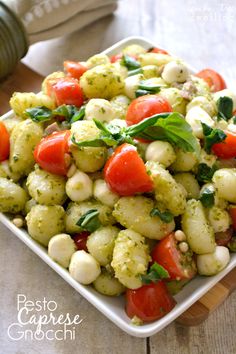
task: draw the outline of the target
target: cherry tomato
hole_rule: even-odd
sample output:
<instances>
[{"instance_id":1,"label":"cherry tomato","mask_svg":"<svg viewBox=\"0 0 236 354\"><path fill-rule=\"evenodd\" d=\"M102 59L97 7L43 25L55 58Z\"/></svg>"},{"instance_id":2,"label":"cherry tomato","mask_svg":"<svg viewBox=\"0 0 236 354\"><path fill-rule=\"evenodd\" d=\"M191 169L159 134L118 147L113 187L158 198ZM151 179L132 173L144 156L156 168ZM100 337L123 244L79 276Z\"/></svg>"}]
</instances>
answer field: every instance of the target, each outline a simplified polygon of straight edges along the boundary
<instances>
[{"instance_id":1,"label":"cherry tomato","mask_svg":"<svg viewBox=\"0 0 236 354\"><path fill-rule=\"evenodd\" d=\"M52 94L51 94L55 99L57 105L59 106L64 104L73 105L80 107L83 103L83 94L82 89L81 89L77 80L73 78L65 77L67 78L61 78L56 81L52 86L51 89Z\"/></svg>"},{"instance_id":2,"label":"cherry tomato","mask_svg":"<svg viewBox=\"0 0 236 354\"><path fill-rule=\"evenodd\" d=\"M229 213L231 217L232 221L232 225L234 230L236 231L236 206L231 205L229 209Z\"/></svg>"},{"instance_id":3,"label":"cherry tomato","mask_svg":"<svg viewBox=\"0 0 236 354\"><path fill-rule=\"evenodd\" d=\"M173 309L176 303L174 299L169 293L165 284L163 281L159 281L159 282L146 285L134 290L128 289L126 293L126 312L129 317L132 318L136 316L140 319L145 322L150 322L159 319L164 316Z\"/></svg>"},{"instance_id":4,"label":"cherry tomato","mask_svg":"<svg viewBox=\"0 0 236 354\"><path fill-rule=\"evenodd\" d=\"M156 47L151 48L148 52L155 53L159 53L169 55L169 54L166 50Z\"/></svg>"},{"instance_id":5,"label":"cherry tomato","mask_svg":"<svg viewBox=\"0 0 236 354\"><path fill-rule=\"evenodd\" d=\"M133 100L129 106L127 111L126 118L126 122L128 126L138 123L144 119L149 117L155 114L166 112L172 112L172 108L168 101L164 98L158 95L144 95Z\"/></svg>"},{"instance_id":6,"label":"cherry tomato","mask_svg":"<svg viewBox=\"0 0 236 354\"><path fill-rule=\"evenodd\" d=\"M3 122L0 122L0 162L1 162L8 159L10 150L10 136Z\"/></svg>"},{"instance_id":7,"label":"cherry tomato","mask_svg":"<svg viewBox=\"0 0 236 354\"><path fill-rule=\"evenodd\" d=\"M34 158L41 168L51 173L59 175L66 175L68 170L69 164L69 146L68 142L70 135L70 130L56 132L42 139L36 147L34 151Z\"/></svg>"},{"instance_id":8,"label":"cherry tomato","mask_svg":"<svg viewBox=\"0 0 236 354\"><path fill-rule=\"evenodd\" d=\"M80 78L88 69L85 65L79 62L71 61L64 61L64 69L68 74L68 76L79 80Z\"/></svg>"},{"instance_id":9,"label":"cherry tomato","mask_svg":"<svg viewBox=\"0 0 236 354\"><path fill-rule=\"evenodd\" d=\"M153 188L153 184L151 179L147 172L143 161L137 152L136 148L132 145L125 143L117 148L113 154L106 163L104 170L104 174L106 182L108 183L112 191L122 196L129 196L138 193L150 192Z\"/></svg>"},{"instance_id":10,"label":"cherry tomato","mask_svg":"<svg viewBox=\"0 0 236 354\"><path fill-rule=\"evenodd\" d=\"M223 159L229 159L235 157L236 157L236 134L229 132L225 132L227 136L225 140L219 143L217 143L212 146L212 150L214 153L214 154Z\"/></svg>"},{"instance_id":11,"label":"cherry tomato","mask_svg":"<svg viewBox=\"0 0 236 354\"><path fill-rule=\"evenodd\" d=\"M87 244L87 239L90 234L89 232L85 231L82 232L77 234L73 236L73 239L76 245L78 250L83 250L87 252L88 251L87 249L86 242Z\"/></svg>"},{"instance_id":12,"label":"cherry tomato","mask_svg":"<svg viewBox=\"0 0 236 354\"><path fill-rule=\"evenodd\" d=\"M226 88L227 87L225 82L221 75L215 71L211 69L207 68L202 70L196 74L194 75L196 76L206 81L206 82L209 86L212 92L215 92L220 91Z\"/></svg>"},{"instance_id":13,"label":"cherry tomato","mask_svg":"<svg viewBox=\"0 0 236 354\"><path fill-rule=\"evenodd\" d=\"M177 279L175 280L191 279L196 273L196 267L194 262L192 256L187 253L181 253L177 246L177 242L174 236L174 233L171 233L160 241L155 247L151 254L153 262L157 262L161 265L169 272L170 278L172 280Z\"/></svg>"},{"instance_id":14,"label":"cherry tomato","mask_svg":"<svg viewBox=\"0 0 236 354\"><path fill-rule=\"evenodd\" d=\"M119 53L110 57L110 62L113 63L117 62L117 61L121 60L124 54L123 53ZM134 58L132 59L137 59L137 56L133 55L130 55L128 56Z\"/></svg>"},{"instance_id":15,"label":"cherry tomato","mask_svg":"<svg viewBox=\"0 0 236 354\"><path fill-rule=\"evenodd\" d=\"M233 229L231 226L230 228L223 232L219 232L215 233L215 240L217 245L220 246L227 246L228 243L231 239L233 235ZM235 220L236 222L236 219Z\"/></svg>"}]
</instances>

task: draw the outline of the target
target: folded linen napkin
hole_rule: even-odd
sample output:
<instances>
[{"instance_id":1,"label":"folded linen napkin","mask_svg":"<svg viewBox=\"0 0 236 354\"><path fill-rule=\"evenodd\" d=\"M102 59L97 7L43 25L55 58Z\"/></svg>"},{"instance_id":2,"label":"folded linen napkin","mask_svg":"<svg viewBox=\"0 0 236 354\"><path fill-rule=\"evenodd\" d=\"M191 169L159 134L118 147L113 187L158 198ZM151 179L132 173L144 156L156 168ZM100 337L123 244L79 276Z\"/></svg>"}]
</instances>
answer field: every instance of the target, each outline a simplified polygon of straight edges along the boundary
<instances>
[{"instance_id":1,"label":"folded linen napkin","mask_svg":"<svg viewBox=\"0 0 236 354\"><path fill-rule=\"evenodd\" d=\"M30 44L43 40L49 39L67 34L79 29L91 23L96 20L105 16L115 11L117 4L117 0L26 0L2 0L2 2L12 10L20 18L24 25L29 39Z\"/></svg>"}]
</instances>

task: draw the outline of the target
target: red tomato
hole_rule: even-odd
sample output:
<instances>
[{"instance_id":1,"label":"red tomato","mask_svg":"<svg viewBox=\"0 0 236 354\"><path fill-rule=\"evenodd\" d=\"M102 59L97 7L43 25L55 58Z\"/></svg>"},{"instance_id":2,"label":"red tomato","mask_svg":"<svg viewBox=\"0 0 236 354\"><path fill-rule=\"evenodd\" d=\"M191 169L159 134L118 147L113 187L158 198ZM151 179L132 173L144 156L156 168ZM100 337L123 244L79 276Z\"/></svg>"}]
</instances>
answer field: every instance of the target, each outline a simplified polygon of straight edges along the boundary
<instances>
[{"instance_id":1,"label":"red tomato","mask_svg":"<svg viewBox=\"0 0 236 354\"><path fill-rule=\"evenodd\" d=\"M232 221L232 225L234 230L236 231L236 206L231 205L229 209L229 213L231 217Z\"/></svg>"},{"instance_id":2,"label":"red tomato","mask_svg":"<svg viewBox=\"0 0 236 354\"><path fill-rule=\"evenodd\" d=\"M124 54L123 53L119 53L110 57L110 62L113 63L117 62L117 61L121 60ZM137 59L137 56L133 55L129 55L127 56L134 58L132 59Z\"/></svg>"},{"instance_id":3,"label":"red tomato","mask_svg":"<svg viewBox=\"0 0 236 354\"><path fill-rule=\"evenodd\" d=\"M55 98L56 104L59 106L64 104L73 105L80 107L83 103L83 94L82 89L81 89L77 80L73 78L65 77L67 78L61 78L59 79L53 84L51 89L52 93L51 95Z\"/></svg>"},{"instance_id":4,"label":"red tomato","mask_svg":"<svg viewBox=\"0 0 236 354\"><path fill-rule=\"evenodd\" d=\"M73 239L76 245L78 250L83 250L87 252L88 251L87 249L86 242L87 244L87 239L90 234L89 232L85 231L82 232L77 234L73 236Z\"/></svg>"},{"instance_id":5,"label":"red tomato","mask_svg":"<svg viewBox=\"0 0 236 354\"><path fill-rule=\"evenodd\" d=\"M223 159L228 159L236 157L236 134L229 132L225 132L227 136L225 140L219 143L217 143L212 146L212 150L214 153L214 154Z\"/></svg>"},{"instance_id":6,"label":"red tomato","mask_svg":"<svg viewBox=\"0 0 236 354\"><path fill-rule=\"evenodd\" d=\"M34 151L34 158L41 168L51 173L59 175L66 175L68 170L69 164L69 146L68 142L70 135L70 130L56 132L42 139L36 147Z\"/></svg>"},{"instance_id":7,"label":"red tomato","mask_svg":"<svg viewBox=\"0 0 236 354\"><path fill-rule=\"evenodd\" d=\"M194 75L200 78L204 79L209 86L211 90L211 91L215 92L220 91L226 88L227 87L225 82L221 75L215 71L211 69L207 68L202 70L196 74Z\"/></svg>"},{"instance_id":8,"label":"red tomato","mask_svg":"<svg viewBox=\"0 0 236 354\"><path fill-rule=\"evenodd\" d=\"M146 168L143 161L137 152L136 148L132 145L125 143L117 148L113 154L106 163L104 170L104 174L106 182L108 183L112 191L122 196L130 196L136 193L140 193L149 192L153 189L153 185L152 181L150 177L147 173Z\"/></svg>"},{"instance_id":9,"label":"red tomato","mask_svg":"<svg viewBox=\"0 0 236 354\"><path fill-rule=\"evenodd\" d=\"M233 235L233 229L231 226L230 228L223 232L219 232L215 233L215 240L217 245L220 246L227 246L228 243L231 239Z\"/></svg>"},{"instance_id":10,"label":"red tomato","mask_svg":"<svg viewBox=\"0 0 236 354\"><path fill-rule=\"evenodd\" d=\"M176 279L176 280L191 279L196 273L196 268L195 263L192 258L186 253L182 253L178 250L177 246L177 242L174 236L174 233L171 233L160 241L153 250L151 254L153 262L156 262L163 266L169 273L171 280Z\"/></svg>"},{"instance_id":11,"label":"red tomato","mask_svg":"<svg viewBox=\"0 0 236 354\"><path fill-rule=\"evenodd\" d=\"M128 126L138 123L144 119L149 117L155 114L166 112L172 112L172 108L168 101L164 98L158 95L144 95L133 100L129 106L127 111L126 118L126 122Z\"/></svg>"},{"instance_id":12,"label":"red tomato","mask_svg":"<svg viewBox=\"0 0 236 354\"><path fill-rule=\"evenodd\" d=\"M159 282L146 285L134 290L128 289L126 293L126 312L129 317L132 318L136 316L140 319L145 322L150 322L159 319L164 316L173 309L176 303L174 299L169 293L165 284L163 281L159 281Z\"/></svg>"},{"instance_id":13,"label":"red tomato","mask_svg":"<svg viewBox=\"0 0 236 354\"><path fill-rule=\"evenodd\" d=\"M79 80L80 78L88 69L85 65L79 62L71 61L64 61L64 69L68 74L68 76Z\"/></svg>"},{"instance_id":14,"label":"red tomato","mask_svg":"<svg viewBox=\"0 0 236 354\"><path fill-rule=\"evenodd\" d=\"M147 52L155 53L159 53L169 55L169 54L166 50L156 47L152 48L150 48L152 49Z\"/></svg>"},{"instance_id":15,"label":"red tomato","mask_svg":"<svg viewBox=\"0 0 236 354\"><path fill-rule=\"evenodd\" d=\"M8 159L10 150L10 136L3 122L0 122L0 162L1 162Z\"/></svg>"}]
</instances>

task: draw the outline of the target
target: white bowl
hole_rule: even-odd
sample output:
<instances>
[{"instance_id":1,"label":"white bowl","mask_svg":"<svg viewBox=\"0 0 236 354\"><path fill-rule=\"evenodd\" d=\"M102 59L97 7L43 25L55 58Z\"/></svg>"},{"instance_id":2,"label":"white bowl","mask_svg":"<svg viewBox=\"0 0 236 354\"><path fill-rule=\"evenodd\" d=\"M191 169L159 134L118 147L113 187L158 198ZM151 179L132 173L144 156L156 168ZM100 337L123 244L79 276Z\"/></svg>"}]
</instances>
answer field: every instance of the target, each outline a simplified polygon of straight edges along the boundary
<instances>
[{"instance_id":1,"label":"white bowl","mask_svg":"<svg viewBox=\"0 0 236 354\"><path fill-rule=\"evenodd\" d=\"M45 248L40 245L29 236L26 231L19 229L12 223L8 217L0 213L0 221L7 227L21 240L54 270L68 283L110 320L127 333L133 336L140 337L147 337L155 334L177 318L219 281L236 266L236 253L231 255L231 260L227 267L217 275L210 277L202 277L198 276L185 286L183 290L175 296L177 304L173 310L164 317L154 322L140 326L133 325L124 310L124 298L122 297L113 298L99 294L90 286L84 286L75 281L70 275L68 271L63 268L56 263L49 257ZM105 50L103 53L110 55L117 54L126 46L132 44L139 44L146 48L150 48L156 45L142 37L128 37ZM2 117L2 119L13 116L12 110Z\"/></svg>"}]
</instances>

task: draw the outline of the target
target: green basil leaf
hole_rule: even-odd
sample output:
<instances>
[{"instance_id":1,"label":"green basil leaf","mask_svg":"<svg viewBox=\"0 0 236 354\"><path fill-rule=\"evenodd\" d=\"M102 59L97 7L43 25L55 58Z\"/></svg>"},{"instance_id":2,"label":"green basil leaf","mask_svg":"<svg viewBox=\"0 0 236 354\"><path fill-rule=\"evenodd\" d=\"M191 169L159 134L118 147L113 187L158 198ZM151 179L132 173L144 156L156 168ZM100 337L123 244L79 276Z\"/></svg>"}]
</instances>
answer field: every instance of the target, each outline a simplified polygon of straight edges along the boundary
<instances>
[{"instance_id":1,"label":"green basil leaf","mask_svg":"<svg viewBox=\"0 0 236 354\"><path fill-rule=\"evenodd\" d=\"M76 225L80 226L83 229L87 231L92 232L96 231L101 225L101 223L99 219L99 211L96 209L90 209L84 214L83 214L77 222Z\"/></svg>"},{"instance_id":2,"label":"green basil leaf","mask_svg":"<svg viewBox=\"0 0 236 354\"><path fill-rule=\"evenodd\" d=\"M85 113L85 106L81 106L79 110L76 110L70 119L70 124L71 124L77 121L82 120L84 119Z\"/></svg>"},{"instance_id":3,"label":"green basil leaf","mask_svg":"<svg viewBox=\"0 0 236 354\"><path fill-rule=\"evenodd\" d=\"M137 69L141 67L140 63L137 61L132 57L127 55L123 55L123 56L120 63L122 64L120 65L126 66L128 70L129 71Z\"/></svg>"},{"instance_id":4,"label":"green basil leaf","mask_svg":"<svg viewBox=\"0 0 236 354\"><path fill-rule=\"evenodd\" d=\"M132 75L142 74L143 73L143 69L141 67L133 70L128 71L128 76L134 76Z\"/></svg>"},{"instance_id":5,"label":"green basil leaf","mask_svg":"<svg viewBox=\"0 0 236 354\"><path fill-rule=\"evenodd\" d=\"M233 124L236 124L236 116L234 116L232 117L233 121Z\"/></svg>"},{"instance_id":6,"label":"green basil leaf","mask_svg":"<svg viewBox=\"0 0 236 354\"><path fill-rule=\"evenodd\" d=\"M209 182L211 181L214 174L217 169L216 165L214 165L211 167L204 163L200 163L198 166L198 170L196 176L197 180L200 182L205 182L203 183Z\"/></svg>"},{"instance_id":7,"label":"green basil leaf","mask_svg":"<svg viewBox=\"0 0 236 354\"><path fill-rule=\"evenodd\" d=\"M173 219L174 218L172 214L173 213L167 212L169 211L162 212L157 208L153 208L150 213L151 218L152 217L154 216L158 216L162 221L166 223L170 223Z\"/></svg>"},{"instance_id":8,"label":"green basil leaf","mask_svg":"<svg viewBox=\"0 0 236 354\"><path fill-rule=\"evenodd\" d=\"M204 148L207 153L211 153L211 149L214 144L221 142L225 140L227 136L222 130L218 129L214 129L210 127L204 123L201 123L202 125L204 137Z\"/></svg>"},{"instance_id":9,"label":"green basil leaf","mask_svg":"<svg viewBox=\"0 0 236 354\"><path fill-rule=\"evenodd\" d=\"M232 98L225 96L218 98L216 105L217 103L218 112L217 117L220 121L220 119L228 120L232 117L233 113L233 102Z\"/></svg>"},{"instance_id":10,"label":"green basil leaf","mask_svg":"<svg viewBox=\"0 0 236 354\"><path fill-rule=\"evenodd\" d=\"M162 118L165 119L169 117L172 113L160 113L147 118L138 123L126 128L125 131L129 136L134 137L141 133L145 131L146 128L154 126L158 120Z\"/></svg>"},{"instance_id":11,"label":"green basil leaf","mask_svg":"<svg viewBox=\"0 0 236 354\"><path fill-rule=\"evenodd\" d=\"M50 120L53 116L52 111L46 107L44 106L38 106L40 107L29 108L25 110L26 114L35 122L42 122Z\"/></svg>"},{"instance_id":12,"label":"green basil leaf","mask_svg":"<svg viewBox=\"0 0 236 354\"><path fill-rule=\"evenodd\" d=\"M160 85L155 85L148 79L146 80L142 80L139 85L137 91L136 89L135 94L136 98L145 95L150 94L154 94L160 92L162 86Z\"/></svg>"},{"instance_id":13,"label":"green basil leaf","mask_svg":"<svg viewBox=\"0 0 236 354\"><path fill-rule=\"evenodd\" d=\"M136 98L146 95L150 94L150 91L138 89L135 91L135 96Z\"/></svg>"},{"instance_id":14,"label":"green basil leaf","mask_svg":"<svg viewBox=\"0 0 236 354\"><path fill-rule=\"evenodd\" d=\"M202 193L199 199L205 208L209 208L213 206L214 204L215 196L215 192L209 188L206 188Z\"/></svg>"},{"instance_id":15,"label":"green basil leaf","mask_svg":"<svg viewBox=\"0 0 236 354\"><path fill-rule=\"evenodd\" d=\"M101 136L95 139L78 142L76 141L74 133L71 138L71 140L73 143L75 145L79 147L111 147L117 145L117 141L111 137L112 138L105 136Z\"/></svg>"},{"instance_id":16,"label":"green basil leaf","mask_svg":"<svg viewBox=\"0 0 236 354\"><path fill-rule=\"evenodd\" d=\"M169 278L170 276L167 270L159 264L156 261L150 268L147 274L141 276L141 279L144 284L149 284L153 282L155 283L163 279Z\"/></svg>"},{"instance_id":17,"label":"green basil leaf","mask_svg":"<svg viewBox=\"0 0 236 354\"><path fill-rule=\"evenodd\" d=\"M228 243L227 246L231 252L236 252L236 238L234 235Z\"/></svg>"}]
</instances>

